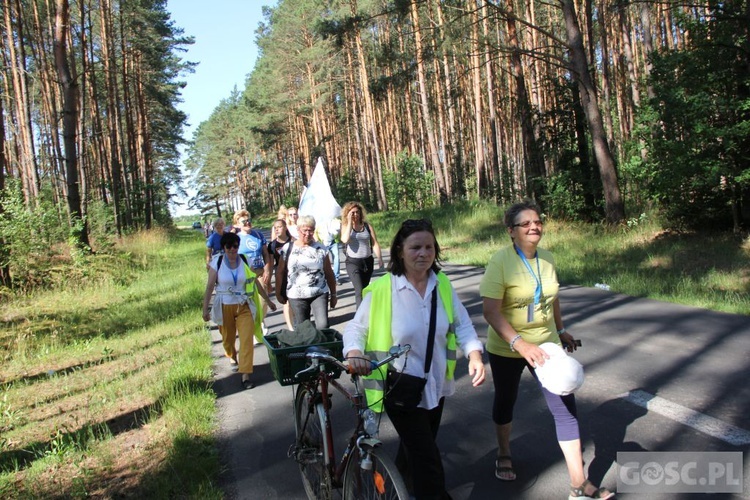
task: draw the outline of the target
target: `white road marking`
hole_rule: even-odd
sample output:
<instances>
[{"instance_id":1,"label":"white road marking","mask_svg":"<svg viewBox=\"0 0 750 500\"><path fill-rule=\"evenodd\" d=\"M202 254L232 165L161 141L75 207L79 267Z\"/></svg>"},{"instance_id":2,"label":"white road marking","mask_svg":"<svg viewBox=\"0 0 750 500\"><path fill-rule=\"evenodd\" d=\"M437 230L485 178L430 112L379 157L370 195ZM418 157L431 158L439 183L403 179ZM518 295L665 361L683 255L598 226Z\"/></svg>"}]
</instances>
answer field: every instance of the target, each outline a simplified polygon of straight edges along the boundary
<instances>
[{"instance_id":1,"label":"white road marking","mask_svg":"<svg viewBox=\"0 0 750 500\"><path fill-rule=\"evenodd\" d=\"M672 402L641 390L633 390L618 396L622 399L690 427L698 431L716 438L735 446L744 446L750 444L750 432L717 419Z\"/></svg>"}]
</instances>

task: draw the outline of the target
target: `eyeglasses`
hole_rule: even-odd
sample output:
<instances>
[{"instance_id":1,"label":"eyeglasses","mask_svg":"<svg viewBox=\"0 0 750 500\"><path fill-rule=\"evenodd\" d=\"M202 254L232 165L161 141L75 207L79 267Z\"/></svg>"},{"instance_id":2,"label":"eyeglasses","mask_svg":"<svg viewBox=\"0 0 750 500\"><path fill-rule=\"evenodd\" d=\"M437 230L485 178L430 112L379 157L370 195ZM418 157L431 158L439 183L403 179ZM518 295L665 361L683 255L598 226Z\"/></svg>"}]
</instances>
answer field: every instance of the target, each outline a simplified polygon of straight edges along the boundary
<instances>
[{"instance_id":1,"label":"eyeglasses","mask_svg":"<svg viewBox=\"0 0 750 500\"><path fill-rule=\"evenodd\" d=\"M543 223L544 224L542 220L529 220L519 223L513 224L512 227L517 227L528 228L533 224L539 227L543 227Z\"/></svg>"},{"instance_id":2,"label":"eyeglasses","mask_svg":"<svg viewBox=\"0 0 750 500\"><path fill-rule=\"evenodd\" d=\"M251 222L251 220L247 219L240 219L239 222L243 225L249 225Z\"/></svg>"},{"instance_id":3,"label":"eyeglasses","mask_svg":"<svg viewBox=\"0 0 750 500\"><path fill-rule=\"evenodd\" d=\"M239 248L239 244L235 243L233 244L229 244L224 246L226 247L223 248L230 249L237 249Z\"/></svg>"}]
</instances>

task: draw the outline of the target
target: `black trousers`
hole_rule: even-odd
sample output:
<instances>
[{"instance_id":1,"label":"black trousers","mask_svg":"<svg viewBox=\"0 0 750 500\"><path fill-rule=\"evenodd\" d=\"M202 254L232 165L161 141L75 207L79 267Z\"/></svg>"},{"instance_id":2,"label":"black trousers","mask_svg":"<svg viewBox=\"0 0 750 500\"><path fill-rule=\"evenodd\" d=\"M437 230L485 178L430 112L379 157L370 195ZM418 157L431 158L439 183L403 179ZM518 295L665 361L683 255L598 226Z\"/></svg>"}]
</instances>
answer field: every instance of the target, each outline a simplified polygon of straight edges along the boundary
<instances>
[{"instance_id":1,"label":"black trousers","mask_svg":"<svg viewBox=\"0 0 750 500\"><path fill-rule=\"evenodd\" d=\"M396 465L404 478L410 491L417 500L442 500L450 498L445 489L445 476L439 450L436 443L436 439L442 416L445 398L441 398L438 406L430 410L419 408L408 410L390 405L385 399L385 409L400 438L398 453L396 459Z\"/></svg>"},{"instance_id":2,"label":"black trousers","mask_svg":"<svg viewBox=\"0 0 750 500\"><path fill-rule=\"evenodd\" d=\"M362 300L362 290L369 285L374 269L374 258L372 255L365 258L358 258L346 257L346 269L354 290L356 310L359 306Z\"/></svg>"}]
</instances>

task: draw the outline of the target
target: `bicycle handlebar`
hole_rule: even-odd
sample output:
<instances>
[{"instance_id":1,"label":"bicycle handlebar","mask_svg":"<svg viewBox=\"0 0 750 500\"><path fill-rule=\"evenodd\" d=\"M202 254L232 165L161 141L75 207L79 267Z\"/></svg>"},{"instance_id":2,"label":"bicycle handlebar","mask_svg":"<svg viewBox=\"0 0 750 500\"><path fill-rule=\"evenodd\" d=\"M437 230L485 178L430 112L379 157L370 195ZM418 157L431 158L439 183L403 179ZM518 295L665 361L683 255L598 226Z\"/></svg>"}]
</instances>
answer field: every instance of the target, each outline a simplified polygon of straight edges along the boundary
<instances>
[{"instance_id":1,"label":"bicycle handlebar","mask_svg":"<svg viewBox=\"0 0 750 500\"><path fill-rule=\"evenodd\" d=\"M297 373L294 378L316 369L322 362L335 364L348 373L351 373L349 365L343 362L331 354L330 350L316 346L310 346L305 352L291 353L287 356L291 359L296 359L305 358L311 361L311 366ZM370 361L373 370L378 368L403 355L408 353L412 348L409 344L392 346L389 350L388 356L380 361Z\"/></svg>"}]
</instances>

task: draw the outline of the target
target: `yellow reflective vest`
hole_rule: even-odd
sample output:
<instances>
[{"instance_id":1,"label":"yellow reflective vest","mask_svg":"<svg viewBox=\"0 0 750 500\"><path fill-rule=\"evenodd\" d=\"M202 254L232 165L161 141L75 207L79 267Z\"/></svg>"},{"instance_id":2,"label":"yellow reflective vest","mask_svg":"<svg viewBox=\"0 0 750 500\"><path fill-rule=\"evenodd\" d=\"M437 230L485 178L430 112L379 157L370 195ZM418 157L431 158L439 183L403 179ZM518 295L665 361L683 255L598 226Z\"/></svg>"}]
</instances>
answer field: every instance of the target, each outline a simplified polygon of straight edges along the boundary
<instances>
[{"instance_id":1,"label":"yellow reflective vest","mask_svg":"<svg viewBox=\"0 0 750 500\"><path fill-rule=\"evenodd\" d=\"M369 320L369 329L364 353L374 360L381 360L387 357L389 349L394 345L391 332L392 324L392 275L388 273L364 288L363 295L372 293ZM454 325L452 294L452 288L449 280L443 272L437 272L437 283L438 294L447 314L449 326L446 345L446 379L453 380L456 362L456 337ZM382 412L385 387L386 368L382 367L364 378L365 395L369 406L373 411Z\"/></svg>"}]
</instances>

